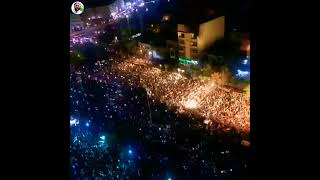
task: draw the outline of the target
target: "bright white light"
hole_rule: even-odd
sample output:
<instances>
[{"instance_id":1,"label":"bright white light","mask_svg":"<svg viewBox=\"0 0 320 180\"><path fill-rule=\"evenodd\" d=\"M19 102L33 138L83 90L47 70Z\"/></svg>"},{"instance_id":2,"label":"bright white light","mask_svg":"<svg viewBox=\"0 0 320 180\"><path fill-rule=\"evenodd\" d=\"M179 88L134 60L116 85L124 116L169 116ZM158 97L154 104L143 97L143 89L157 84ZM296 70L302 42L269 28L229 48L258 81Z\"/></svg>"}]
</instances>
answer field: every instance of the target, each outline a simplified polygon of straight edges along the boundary
<instances>
[{"instance_id":1,"label":"bright white light","mask_svg":"<svg viewBox=\"0 0 320 180\"><path fill-rule=\"evenodd\" d=\"M191 60L191 64L192 63L196 65L198 64L198 61Z\"/></svg>"},{"instance_id":2,"label":"bright white light","mask_svg":"<svg viewBox=\"0 0 320 180\"><path fill-rule=\"evenodd\" d=\"M152 55L152 51L150 51L147 53L151 56Z\"/></svg>"},{"instance_id":3,"label":"bright white light","mask_svg":"<svg viewBox=\"0 0 320 180\"><path fill-rule=\"evenodd\" d=\"M173 180L170 178L168 178L168 180Z\"/></svg>"},{"instance_id":4,"label":"bright white light","mask_svg":"<svg viewBox=\"0 0 320 180\"><path fill-rule=\"evenodd\" d=\"M86 126L89 126L89 123L87 121Z\"/></svg>"},{"instance_id":5,"label":"bright white light","mask_svg":"<svg viewBox=\"0 0 320 180\"><path fill-rule=\"evenodd\" d=\"M247 64L248 63L248 59L245 59L243 62L243 64Z\"/></svg>"},{"instance_id":6,"label":"bright white light","mask_svg":"<svg viewBox=\"0 0 320 180\"><path fill-rule=\"evenodd\" d=\"M73 120L70 120L70 126L75 126L79 124L79 120L75 119L71 119Z\"/></svg>"},{"instance_id":7,"label":"bright white light","mask_svg":"<svg viewBox=\"0 0 320 180\"><path fill-rule=\"evenodd\" d=\"M104 136L100 136L100 139L105 140L105 136L103 135Z\"/></svg>"},{"instance_id":8,"label":"bright white light","mask_svg":"<svg viewBox=\"0 0 320 180\"><path fill-rule=\"evenodd\" d=\"M132 154L132 150L129 150L128 153L131 154Z\"/></svg>"},{"instance_id":9,"label":"bright white light","mask_svg":"<svg viewBox=\"0 0 320 180\"><path fill-rule=\"evenodd\" d=\"M237 73L238 71L237 76L242 77L248 76L249 74L249 72L247 71L242 71L238 69L237 71Z\"/></svg>"},{"instance_id":10,"label":"bright white light","mask_svg":"<svg viewBox=\"0 0 320 180\"><path fill-rule=\"evenodd\" d=\"M139 6L139 7L143 7L145 5L143 1Z\"/></svg>"},{"instance_id":11,"label":"bright white light","mask_svg":"<svg viewBox=\"0 0 320 180\"><path fill-rule=\"evenodd\" d=\"M148 8L146 8L146 11L148 11Z\"/></svg>"},{"instance_id":12,"label":"bright white light","mask_svg":"<svg viewBox=\"0 0 320 180\"><path fill-rule=\"evenodd\" d=\"M196 109L198 106L198 102L197 101L193 99L188 99L190 100L187 100L184 104L185 107L189 109Z\"/></svg>"},{"instance_id":13,"label":"bright white light","mask_svg":"<svg viewBox=\"0 0 320 180\"><path fill-rule=\"evenodd\" d=\"M111 16L115 16L116 14L117 13L113 12L112 11Z\"/></svg>"},{"instance_id":14,"label":"bright white light","mask_svg":"<svg viewBox=\"0 0 320 180\"><path fill-rule=\"evenodd\" d=\"M204 124L209 124L211 121L207 119L205 121L204 119Z\"/></svg>"}]
</instances>

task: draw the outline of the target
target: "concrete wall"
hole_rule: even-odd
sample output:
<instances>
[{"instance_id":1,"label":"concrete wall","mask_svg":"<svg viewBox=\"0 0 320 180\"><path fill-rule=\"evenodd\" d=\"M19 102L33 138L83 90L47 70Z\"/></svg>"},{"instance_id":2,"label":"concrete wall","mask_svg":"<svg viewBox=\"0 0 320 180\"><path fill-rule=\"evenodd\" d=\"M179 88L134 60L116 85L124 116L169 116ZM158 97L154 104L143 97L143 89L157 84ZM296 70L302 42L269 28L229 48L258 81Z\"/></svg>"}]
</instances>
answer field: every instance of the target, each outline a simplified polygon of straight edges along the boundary
<instances>
[{"instance_id":1,"label":"concrete wall","mask_svg":"<svg viewBox=\"0 0 320 180\"><path fill-rule=\"evenodd\" d=\"M214 44L216 40L222 39L224 37L225 29L225 18L226 17L222 16L218 18L217 18L202 24L201 23L199 28L198 45L198 51L201 52L205 50Z\"/></svg>"}]
</instances>

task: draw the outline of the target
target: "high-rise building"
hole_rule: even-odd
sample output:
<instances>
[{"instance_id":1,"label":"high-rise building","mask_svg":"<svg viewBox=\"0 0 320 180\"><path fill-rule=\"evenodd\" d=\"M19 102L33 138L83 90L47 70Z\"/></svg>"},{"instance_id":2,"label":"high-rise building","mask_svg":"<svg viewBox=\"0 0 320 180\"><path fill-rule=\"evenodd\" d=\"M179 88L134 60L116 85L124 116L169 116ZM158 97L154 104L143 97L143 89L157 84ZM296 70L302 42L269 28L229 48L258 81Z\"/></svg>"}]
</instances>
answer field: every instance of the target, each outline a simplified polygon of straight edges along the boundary
<instances>
[{"instance_id":1,"label":"high-rise building","mask_svg":"<svg viewBox=\"0 0 320 180\"><path fill-rule=\"evenodd\" d=\"M218 40L223 38L224 37L225 27L225 18L226 17L222 16L206 22L195 26L192 26L184 24L178 24L177 31L178 38L179 54L179 58L182 59L187 59L194 60L198 59L200 54L204 51L210 47Z\"/></svg>"}]
</instances>

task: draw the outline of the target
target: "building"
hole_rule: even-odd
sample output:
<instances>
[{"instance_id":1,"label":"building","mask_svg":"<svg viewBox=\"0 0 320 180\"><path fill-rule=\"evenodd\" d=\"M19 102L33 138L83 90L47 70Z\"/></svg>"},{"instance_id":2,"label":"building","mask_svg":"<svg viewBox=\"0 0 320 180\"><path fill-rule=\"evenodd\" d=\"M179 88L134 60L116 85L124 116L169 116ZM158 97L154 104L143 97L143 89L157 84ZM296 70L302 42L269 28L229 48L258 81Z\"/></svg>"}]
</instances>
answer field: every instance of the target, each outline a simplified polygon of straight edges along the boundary
<instances>
[{"instance_id":1,"label":"building","mask_svg":"<svg viewBox=\"0 0 320 180\"><path fill-rule=\"evenodd\" d=\"M243 39L242 39L240 48L241 52L243 52L248 56L250 56L250 39L249 38L245 38Z\"/></svg>"},{"instance_id":2,"label":"building","mask_svg":"<svg viewBox=\"0 0 320 180\"><path fill-rule=\"evenodd\" d=\"M70 31L71 33L76 31L80 31L84 29L84 25L83 21L82 21L80 16L75 14L70 14Z\"/></svg>"},{"instance_id":3,"label":"building","mask_svg":"<svg viewBox=\"0 0 320 180\"><path fill-rule=\"evenodd\" d=\"M210 47L218 40L224 38L225 28L225 18L226 17L222 16L198 25L194 26L183 24L178 24L177 29L178 40L179 52L179 59L191 60L191 62L195 62L199 58L200 54Z\"/></svg>"}]
</instances>

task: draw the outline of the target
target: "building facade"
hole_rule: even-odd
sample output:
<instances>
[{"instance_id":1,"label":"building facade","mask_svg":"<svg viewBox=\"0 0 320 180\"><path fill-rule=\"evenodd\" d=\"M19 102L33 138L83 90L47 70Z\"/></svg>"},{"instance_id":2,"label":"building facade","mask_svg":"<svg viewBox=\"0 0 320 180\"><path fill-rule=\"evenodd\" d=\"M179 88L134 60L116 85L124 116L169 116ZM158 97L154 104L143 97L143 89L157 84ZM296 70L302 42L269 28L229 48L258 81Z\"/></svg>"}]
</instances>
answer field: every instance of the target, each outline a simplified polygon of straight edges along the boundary
<instances>
[{"instance_id":1,"label":"building facade","mask_svg":"<svg viewBox=\"0 0 320 180\"><path fill-rule=\"evenodd\" d=\"M199 58L200 54L211 46L218 40L223 38L224 37L225 27L225 18L226 17L223 16L216 18L207 22L200 24L193 28L187 25L183 24L178 24L177 31L178 38L179 58L184 59L189 59L194 60Z\"/></svg>"}]
</instances>

